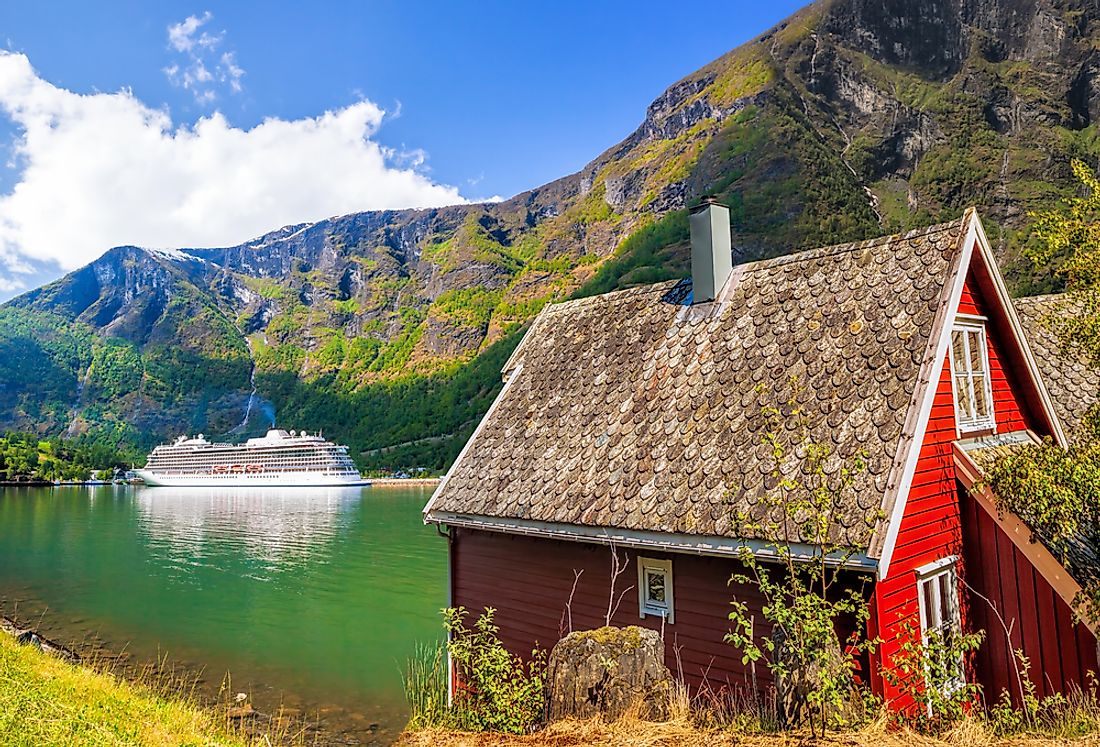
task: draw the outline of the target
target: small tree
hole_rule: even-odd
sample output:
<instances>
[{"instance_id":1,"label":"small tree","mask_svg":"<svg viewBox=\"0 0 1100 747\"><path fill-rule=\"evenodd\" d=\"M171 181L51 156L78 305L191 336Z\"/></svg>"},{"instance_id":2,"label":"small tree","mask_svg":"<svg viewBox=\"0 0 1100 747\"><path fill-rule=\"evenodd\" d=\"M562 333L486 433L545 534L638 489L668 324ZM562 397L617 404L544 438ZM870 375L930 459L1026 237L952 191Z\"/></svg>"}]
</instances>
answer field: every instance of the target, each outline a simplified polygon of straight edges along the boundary
<instances>
[{"instance_id":1,"label":"small tree","mask_svg":"<svg viewBox=\"0 0 1100 747\"><path fill-rule=\"evenodd\" d=\"M1041 444L1012 450L986 469L986 480L996 497L999 508L1017 515L1034 532L1033 541L1041 539L1066 564L1071 565L1074 547L1094 548L1100 545L1100 412L1094 405L1075 432L1069 449L1061 449L1048 438ZM1055 261L1066 284L1066 301L1043 320L1067 349L1085 355L1093 367L1100 366L1100 182L1085 163L1075 159L1071 166L1083 193L1066 200L1056 209L1033 215L1032 233L1037 245L1028 254L1040 267ZM1091 620L1100 620L1100 581L1087 572L1081 595L1075 601L1079 612Z\"/></svg>"},{"instance_id":2,"label":"small tree","mask_svg":"<svg viewBox=\"0 0 1100 747\"><path fill-rule=\"evenodd\" d=\"M861 455L842 461L829 446L814 440L808 415L798 401L802 390L795 380L790 381L792 396L784 402L761 386L757 391L773 400L761 409L767 426L762 441L770 449L773 466L771 476L776 485L751 512L738 508L734 514L740 536L761 539L772 557L767 563L745 546L739 556L748 573L733 575L731 583L756 585L765 601L760 612L774 631L771 637L756 636L754 618L746 602L734 598L729 618L733 626L725 640L742 651L744 663L764 662L782 688L796 678L800 680L813 734L823 734L829 725L844 726L846 706L850 702L855 658L862 652L872 650L876 642L859 634L869 617L869 606L863 592L851 585L853 555L870 540L881 515L874 512L859 519L853 533L840 537L836 530L841 514L849 519L853 484L866 467ZM843 648L836 632L841 621L854 622L856 630ZM805 555L792 552L793 544L806 549ZM795 468L790 468L789 454L798 459Z\"/></svg>"}]
</instances>

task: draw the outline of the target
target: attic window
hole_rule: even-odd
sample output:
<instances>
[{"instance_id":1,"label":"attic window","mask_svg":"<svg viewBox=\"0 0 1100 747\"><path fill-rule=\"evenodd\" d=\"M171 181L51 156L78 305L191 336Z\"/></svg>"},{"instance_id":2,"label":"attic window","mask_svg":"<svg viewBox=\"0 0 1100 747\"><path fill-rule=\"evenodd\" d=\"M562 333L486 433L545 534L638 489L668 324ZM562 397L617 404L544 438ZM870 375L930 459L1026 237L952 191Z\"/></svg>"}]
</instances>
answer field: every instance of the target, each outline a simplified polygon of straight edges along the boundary
<instances>
[{"instance_id":1,"label":"attic window","mask_svg":"<svg viewBox=\"0 0 1100 747\"><path fill-rule=\"evenodd\" d=\"M978 322L964 322L956 325L952 332L951 365L955 404L956 422L960 432L992 430L995 425L985 326Z\"/></svg>"},{"instance_id":2,"label":"attic window","mask_svg":"<svg viewBox=\"0 0 1100 747\"><path fill-rule=\"evenodd\" d=\"M654 616L663 618L671 625L674 620L672 561L642 557L638 557L639 617Z\"/></svg>"}]
</instances>

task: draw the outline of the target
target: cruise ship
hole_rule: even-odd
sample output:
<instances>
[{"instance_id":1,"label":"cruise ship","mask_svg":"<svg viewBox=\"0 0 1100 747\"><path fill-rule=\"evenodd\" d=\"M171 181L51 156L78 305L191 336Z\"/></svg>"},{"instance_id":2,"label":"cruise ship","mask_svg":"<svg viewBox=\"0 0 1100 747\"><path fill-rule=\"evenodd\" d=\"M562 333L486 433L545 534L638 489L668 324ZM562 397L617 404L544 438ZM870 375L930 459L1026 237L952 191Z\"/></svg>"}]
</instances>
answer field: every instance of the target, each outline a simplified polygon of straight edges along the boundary
<instances>
[{"instance_id":1,"label":"cruise ship","mask_svg":"<svg viewBox=\"0 0 1100 747\"><path fill-rule=\"evenodd\" d=\"M327 441L319 434L271 429L262 437L249 439L243 444L216 443L207 440L201 433L194 437L180 437L170 444L159 445L148 455L146 466L135 473L149 486L277 486L282 487L367 485L347 453L347 447Z\"/></svg>"}]
</instances>

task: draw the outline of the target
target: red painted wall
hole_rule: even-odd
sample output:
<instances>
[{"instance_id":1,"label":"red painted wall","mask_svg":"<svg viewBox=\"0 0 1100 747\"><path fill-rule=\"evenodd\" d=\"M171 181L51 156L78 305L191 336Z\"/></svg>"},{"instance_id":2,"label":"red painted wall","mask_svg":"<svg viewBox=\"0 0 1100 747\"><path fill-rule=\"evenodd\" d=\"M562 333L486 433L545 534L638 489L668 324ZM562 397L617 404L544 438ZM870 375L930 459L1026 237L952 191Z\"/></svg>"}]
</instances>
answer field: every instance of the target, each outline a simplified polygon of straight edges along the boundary
<instances>
[{"instance_id":1,"label":"red painted wall","mask_svg":"<svg viewBox=\"0 0 1100 747\"><path fill-rule=\"evenodd\" d=\"M514 536L497 533L452 529L452 605L468 608L471 622L484 607L494 607L502 641L515 654L527 656L536 645L549 650L568 629L566 606L574 581L574 570L582 571L571 604L574 631L604 626L610 593L611 552L608 546ZM741 664L741 653L722 639L729 628L728 615L734 595L758 611L762 600L753 586L729 586L731 575L746 571L740 561L691 555L642 552L645 557L672 559L675 623L664 626L666 664L695 690L705 686L716 692L731 688L752 690L754 668ZM623 597L611 624L620 626L639 625L661 631L661 621L655 617L638 618L636 551L619 549L619 555L626 558L626 569L616 582L616 597ZM756 684L761 692L772 686L772 679L765 665L755 667ZM756 630L757 636L770 636L770 628L761 619ZM839 631L843 637L850 629Z\"/></svg>"},{"instance_id":2,"label":"red painted wall","mask_svg":"<svg viewBox=\"0 0 1100 747\"><path fill-rule=\"evenodd\" d=\"M877 585L874 600L872 631L885 640L876 658L876 665L888 665L900 649L901 619L919 619L915 570L931 562L952 555L964 557L959 573L966 578L963 528L952 453L952 442L957 439L950 365L945 356L939 378L932 409L887 577ZM1007 352L1004 330L992 320L987 323L988 352L997 432L1009 432L1030 428L1042 434L1041 422L1021 395L1025 382ZM982 297L978 280L972 271L965 284L959 307L959 314L987 316L990 309ZM912 702L892 689L878 677L872 677L879 690L900 709L912 707ZM963 604L964 625L984 625L965 619L967 605ZM979 547L972 556L980 557L983 551Z\"/></svg>"},{"instance_id":3,"label":"red painted wall","mask_svg":"<svg viewBox=\"0 0 1100 747\"><path fill-rule=\"evenodd\" d=\"M1070 608L1053 590L988 513L959 484L958 488L963 512L964 558L967 584L975 591L968 598L968 618L973 628L986 630L986 641L976 654L974 663L978 681L983 684L987 703L994 704L1007 690L1018 704L1020 687L1012 651L1021 649L1032 665L1028 675L1039 697L1088 685L1088 672L1099 673L1096 639L1082 623L1074 623Z\"/></svg>"},{"instance_id":4,"label":"red painted wall","mask_svg":"<svg viewBox=\"0 0 1100 747\"><path fill-rule=\"evenodd\" d=\"M607 546L513 536L496 533L452 529L452 605L467 607L473 619L484 607L494 607L502 641L512 653L527 656L536 645L549 650L568 629L566 607L574 581L573 570L582 571L571 604L574 631L604 626L610 595L611 551ZM682 555L646 553L645 557L672 558L675 623L665 626L666 663L674 673L681 671L690 685L698 688L705 681L715 690L723 686L743 686L751 682L753 672L740 663L740 654L722 639L729 629L728 614L733 591L726 585L733 573L745 571L737 561ZM621 626L636 625L661 630L661 621L653 617L639 618L638 609L636 552L619 549L619 555L626 558L626 569L616 582L616 597L623 596L611 623ZM759 595L750 588L739 590L743 600L759 610ZM762 686L772 684L767 668L760 666L756 673Z\"/></svg>"}]
</instances>

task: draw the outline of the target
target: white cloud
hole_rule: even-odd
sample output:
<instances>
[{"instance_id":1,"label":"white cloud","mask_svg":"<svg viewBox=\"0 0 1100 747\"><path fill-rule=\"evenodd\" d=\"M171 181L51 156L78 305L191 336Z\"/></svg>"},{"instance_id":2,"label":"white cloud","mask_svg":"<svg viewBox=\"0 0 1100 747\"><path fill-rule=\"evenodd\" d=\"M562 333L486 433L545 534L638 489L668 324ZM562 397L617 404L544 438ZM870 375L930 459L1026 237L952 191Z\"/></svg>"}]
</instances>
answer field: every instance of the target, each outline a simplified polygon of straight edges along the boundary
<instances>
[{"instance_id":1,"label":"white cloud","mask_svg":"<svg viewBox=\"0 0 1100 747\"><path fill-rule=\"evenodd\" d=\"M457 188L434 183L418 170L422 152L394 153L371 139L387 115L367 99L316 117L290 121L271 118L248 130L232 126L220 112L201 118L192 125L174 123L168 111L148 107L129 91L80 95L55 86L39 77L25 55L0 51L0 109L15 124L14 161L21 172L12 190L0 196L0 275L9 285L45 262L69 270L87 263L112 246L123 244L176 247L233 245L284 225L358 211L463 203Z\"/></svg>"},{"instance_id":2,"label":"white cloud","mask_svg":"<svg viewBox=\"0 0 1100 747\"><path fill-rule=\"evenodd\" d=\"M211 11L205 11L201 17L190 16L181 22L169 25L167 29L170 46L177 51L188 52L198 47L215 47L220 41L221 35L211 35L205 32L196 37L196 32L213 18Z\"/></svg>"},{"instance_id":3,"label":"white cloud","mask_svg":"<svg viewBox=\"0 0 1100 747\"><path fill-rule=\"evenodd\" d=\"M167 26L168 48L181 54L182 58L167 65L163 70L170 83L191 92L198 104L210 105L218 98L218 86L225 86L233 95L244 90L241 80L246 73L236 60L235 51L217 52L225 37L225 32L210 33L202 28L214 18L210 11L205 11L201 17L192 15L180 22Z\"/></svg>"}]
</instances>

